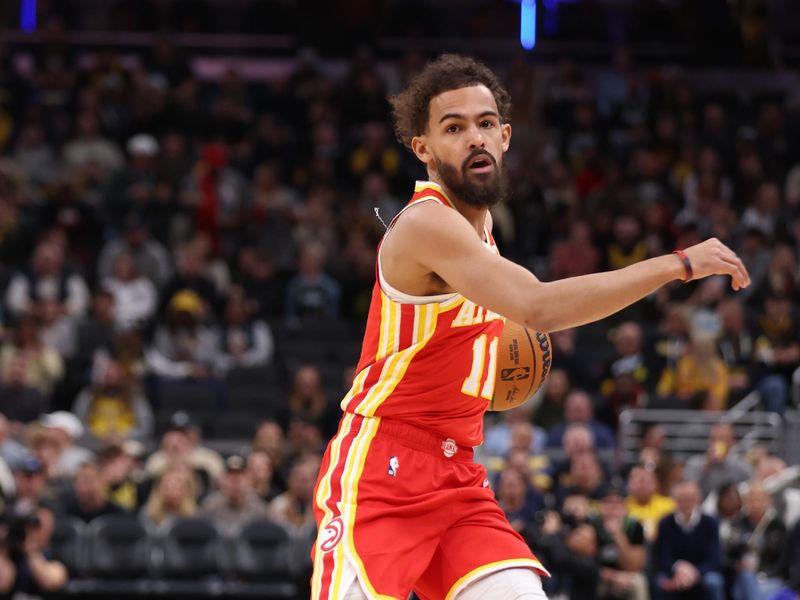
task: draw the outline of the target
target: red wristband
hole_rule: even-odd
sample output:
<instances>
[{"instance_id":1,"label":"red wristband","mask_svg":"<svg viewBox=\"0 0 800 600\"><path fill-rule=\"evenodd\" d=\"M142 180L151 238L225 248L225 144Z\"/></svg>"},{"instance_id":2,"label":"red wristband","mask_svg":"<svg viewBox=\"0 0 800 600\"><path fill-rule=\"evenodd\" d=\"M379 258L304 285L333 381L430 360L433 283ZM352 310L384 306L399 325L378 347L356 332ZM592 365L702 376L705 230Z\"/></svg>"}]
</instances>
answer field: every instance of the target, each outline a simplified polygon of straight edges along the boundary
<instances>
[{"instance_id":1,"label":"red wristband","mask_svg":"<svg viewBox=\"0 0 800 600\"><path fill-rule=\"evenodd\" d=\"M685 283L689 282L693 276L693 271L691 263L688 257L684 251L679 249L673 251L673 253L679 257L683 264L685 272L685 277L681 280Z\"/></svg>"}]
</instances>

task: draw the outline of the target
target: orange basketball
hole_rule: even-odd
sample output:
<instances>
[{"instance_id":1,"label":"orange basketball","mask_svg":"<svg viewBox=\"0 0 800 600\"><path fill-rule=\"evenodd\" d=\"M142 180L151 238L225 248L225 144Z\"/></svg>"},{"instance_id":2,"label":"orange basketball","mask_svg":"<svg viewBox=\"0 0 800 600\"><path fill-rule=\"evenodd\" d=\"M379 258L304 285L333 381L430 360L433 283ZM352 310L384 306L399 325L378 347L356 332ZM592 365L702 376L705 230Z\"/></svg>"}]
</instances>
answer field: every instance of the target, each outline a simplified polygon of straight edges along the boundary
<instances>
[{"instance_id":1,"label":"orange basketball","mask_svg":"<svg viewBox=\"0 0 800 600\"><path fill-rule=\"evenodd\" d=\"M552 361L552 353L549 334L538 332L511 321L506 321L499 343L494 395L488 410L497 411L505 411L519 406L531 398L544 382L550 370Z\"/></svg>"}]
</instances>

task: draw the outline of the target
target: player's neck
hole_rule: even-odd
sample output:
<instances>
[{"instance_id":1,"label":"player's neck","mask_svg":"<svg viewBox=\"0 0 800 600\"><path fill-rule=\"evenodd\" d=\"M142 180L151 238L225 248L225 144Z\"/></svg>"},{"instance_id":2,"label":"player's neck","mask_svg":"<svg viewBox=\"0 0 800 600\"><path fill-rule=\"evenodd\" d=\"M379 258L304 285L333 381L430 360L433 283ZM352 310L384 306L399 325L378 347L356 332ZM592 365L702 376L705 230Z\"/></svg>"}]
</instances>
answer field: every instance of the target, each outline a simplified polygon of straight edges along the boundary
<instances>
[{"instance_id":1,"label":"player's neck","mask_svg":"<svg viewBox=\"0 0 800 600\"><path fill-rule=\"evenodd\" d=\"M462 200L433 173L429 173L429 179L441 187L447 198L453 205L470 223L483 240L484 234L484 227L486 223L486 217L488 210L487 206L477 207Z\"/></svg>"}]
</instances>

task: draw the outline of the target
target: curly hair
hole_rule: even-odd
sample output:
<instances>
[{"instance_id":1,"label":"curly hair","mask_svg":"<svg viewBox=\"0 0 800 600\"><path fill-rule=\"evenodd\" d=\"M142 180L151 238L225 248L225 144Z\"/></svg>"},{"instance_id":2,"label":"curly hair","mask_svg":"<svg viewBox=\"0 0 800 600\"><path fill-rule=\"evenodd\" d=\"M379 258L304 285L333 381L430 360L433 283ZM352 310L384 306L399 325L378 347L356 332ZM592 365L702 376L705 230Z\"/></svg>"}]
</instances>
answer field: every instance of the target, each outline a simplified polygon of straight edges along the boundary
<instances>
[{"instance_id":1,"label":"curly hair","mask_svg":"<svg viewBox=\"0 0 800 600\"><path fill-rule=\"evenodd\" d=\"M492 92L496 102L501 122L509 122L511 106L510 96L494 73L484 64L471 58L454 54L444 54L427 64L422 71L414 76L406 89L398 94L389 98L391 104L396 138L409 149L413 138L427 131L428 125L430 101L436 96L444 92L465 87L484 85Z\"/></svg>"}]
</instances>

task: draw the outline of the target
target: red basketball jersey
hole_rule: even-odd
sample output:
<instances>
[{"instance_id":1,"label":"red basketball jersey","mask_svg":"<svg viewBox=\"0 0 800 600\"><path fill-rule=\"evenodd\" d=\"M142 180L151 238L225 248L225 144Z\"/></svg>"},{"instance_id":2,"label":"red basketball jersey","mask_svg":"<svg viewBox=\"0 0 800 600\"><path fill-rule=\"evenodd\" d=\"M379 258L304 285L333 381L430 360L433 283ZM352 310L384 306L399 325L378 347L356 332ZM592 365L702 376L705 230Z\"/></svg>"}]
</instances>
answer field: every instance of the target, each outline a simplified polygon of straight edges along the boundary
<instances>
[{"instance_id":1,"label":"red basketball jersey","mask_svg":"<svg viewBox=\"0 0 800 600\"><path fill-rule=\"evenodd\" d=\"M497 351L504 322L503 317L473 303L459 294L450 294L428 297L412 297L392 289L382 276L379 245L377 259L377 278L373 291L361 355L353 385L340 406L345 412L400 420L411 425L451 438L460 446L478 446L482 441L483 416L494 393ZM401 213L422 202L436 202L454 208L439 185L431 182L418 182L410 202L390 224L384 239ZM486 252L498 252L488 228L484 228Z\"/></svg>"}]
</instances>

